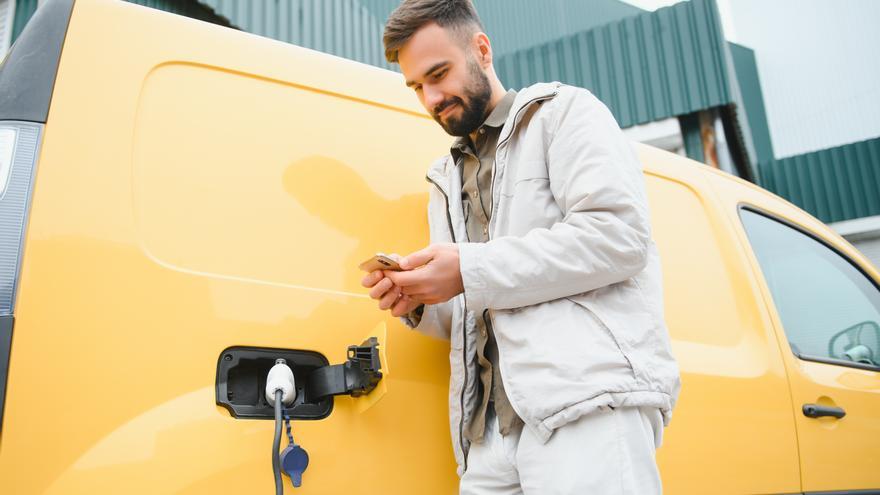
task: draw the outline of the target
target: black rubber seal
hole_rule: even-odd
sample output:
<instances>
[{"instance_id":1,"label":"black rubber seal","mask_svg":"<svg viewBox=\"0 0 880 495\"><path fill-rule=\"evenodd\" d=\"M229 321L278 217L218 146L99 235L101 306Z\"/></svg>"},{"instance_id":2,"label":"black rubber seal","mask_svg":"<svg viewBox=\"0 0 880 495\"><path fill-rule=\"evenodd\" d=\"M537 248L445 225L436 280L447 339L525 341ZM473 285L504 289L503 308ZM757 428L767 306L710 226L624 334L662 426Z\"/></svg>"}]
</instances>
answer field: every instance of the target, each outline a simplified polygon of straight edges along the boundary
<instances>
[{"instance_id":1,"label":"black rubber seal","mask_svg":"<svg viewBox=\"0 0 880 495\"><path fill-rule=\"evenodd\" d=\"M16 120L42 123L46 123L62 50L73 8L74 0L51 0L38 8L19 37L14 43L0 69L0 120Z\"/></svg>"},{"instance_id":2,"label":"black rubber seal","mask_svg":"<svg viewBox=\"0 0 880 495\"><path fill-rule=\"evenodd\" d=\"M14 324L14 317L10 315L5 316L0 316L0 432L2 432L3 418L3 413L4 409L10 358L11 354L12 333Z\"/></svg>"}]
</instances>

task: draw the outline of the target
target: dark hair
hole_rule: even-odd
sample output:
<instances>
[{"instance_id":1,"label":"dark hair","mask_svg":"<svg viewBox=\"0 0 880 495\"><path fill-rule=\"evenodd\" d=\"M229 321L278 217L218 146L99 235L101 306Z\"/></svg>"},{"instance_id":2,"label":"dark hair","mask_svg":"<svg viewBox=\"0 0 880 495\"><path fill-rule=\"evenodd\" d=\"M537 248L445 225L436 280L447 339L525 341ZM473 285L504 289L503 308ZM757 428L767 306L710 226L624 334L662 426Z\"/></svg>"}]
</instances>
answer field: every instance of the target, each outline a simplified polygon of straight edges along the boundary
<instances>
[{"instance_id":1,"label":"dark hair","mask_svg":"<svg viewBox=\"0 0 880 495\"><path fill-rule=\"evenodd\" d=\"M451 31L462 43L466 42L472 33L484 29L471 0L404 0L390 15L386 22L383 38L386 59L392 63L398 62L398 53L400 49L420 28L429 23L434 22L440 26Z\"/></svg>"}]
</instances>

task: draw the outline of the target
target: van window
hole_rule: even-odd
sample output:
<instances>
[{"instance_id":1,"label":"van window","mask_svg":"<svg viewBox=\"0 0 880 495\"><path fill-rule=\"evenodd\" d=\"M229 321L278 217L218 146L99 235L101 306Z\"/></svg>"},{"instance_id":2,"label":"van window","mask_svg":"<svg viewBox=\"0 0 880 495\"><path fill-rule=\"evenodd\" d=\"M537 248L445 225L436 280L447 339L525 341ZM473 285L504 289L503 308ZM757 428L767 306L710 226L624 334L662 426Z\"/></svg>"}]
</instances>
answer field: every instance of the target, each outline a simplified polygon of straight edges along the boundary
<instances>
[{"instance_id":1,"label":"van window","mask_svg":"<svg viewBox=\"0 0 880 495\"><path fill-rule=\"evenodd\" d=\"M880 366L880 292L874 283L850 261L818 240L783 223L746 209L740 209L741 219L770 291L792 351L800 358L837 364L875 367Z\"/></svg>"}]
</instances>

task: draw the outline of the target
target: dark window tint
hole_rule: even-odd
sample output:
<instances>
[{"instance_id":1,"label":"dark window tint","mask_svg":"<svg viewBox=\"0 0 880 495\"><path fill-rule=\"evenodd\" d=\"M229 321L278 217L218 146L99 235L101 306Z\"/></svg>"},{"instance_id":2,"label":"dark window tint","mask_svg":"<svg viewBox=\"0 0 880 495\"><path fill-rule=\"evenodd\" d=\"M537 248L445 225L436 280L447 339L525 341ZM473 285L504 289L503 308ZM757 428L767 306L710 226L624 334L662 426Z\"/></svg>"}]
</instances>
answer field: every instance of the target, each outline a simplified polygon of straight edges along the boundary
<instances>
[{"instance_id":1,"label":"dark window tint","mask_svg":"<svg viewBox=\"0 0 880 495\"><path fill-rule=\"evenodd\" d=\"M801 357L818 360L851 362L875 366L880 365L880 291L866 276L844 257L817 240L785 224L749 210L741 210L741 219L772 295L774 303L793 351Z\"/></svg>"}]
</instances>

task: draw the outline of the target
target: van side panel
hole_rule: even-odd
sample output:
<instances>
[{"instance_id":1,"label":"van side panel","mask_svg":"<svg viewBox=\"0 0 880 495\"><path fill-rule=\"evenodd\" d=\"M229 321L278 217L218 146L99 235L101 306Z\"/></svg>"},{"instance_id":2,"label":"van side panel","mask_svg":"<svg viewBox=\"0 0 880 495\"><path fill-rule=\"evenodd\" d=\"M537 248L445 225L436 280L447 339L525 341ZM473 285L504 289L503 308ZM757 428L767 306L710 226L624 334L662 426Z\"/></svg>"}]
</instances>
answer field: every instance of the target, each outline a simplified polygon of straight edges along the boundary
<instances>
[{"instance_id":1,"label":"van side panel","mask_svg":"<svg viewBox=\"0 0 880 495\"><path fill-rule=\"evenodd\" d=\"M640 156L648 171L646 178L654 235L663 265L666 320L682 376L682 390L662 446L657 452L665 493L678 494L732 493L799 493L799 472L796 440L791 411L791 401L780 352L768 320L761 314L754 281L747 276L744 256L732 244L729 223L721 213L705 179L692 163L668 153L642 146Z\"/></svg>"},{"instance_id":2,"label":"van side panel","mask_svg":"<svg viewBox=\"0 0 880 495\"><path fill-rule=\"evenodd\" d=\"M449 494L458 486L447 423L448 343L421 336L377 308L359 284L358 262L378 251L408 252L427 243L425 168L448 147L449 138L421 110L399 75L259 37L122 2L102 0L77 0L60 64L37 175L21 278L0 457L0 478L7 493L142 493L261 493L273 489L269 451L273 435L273 421L235 419L215 402L215 377L222 350L235 345L318 351L335 364L345 361L347 347L376 334L384 348L384 395L375 403L339 396L329 417L315 421L295 421L293 433L312 458L301 493L411 493L414 486Z\"/></svg>"}]
</instances>

